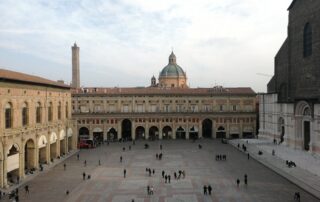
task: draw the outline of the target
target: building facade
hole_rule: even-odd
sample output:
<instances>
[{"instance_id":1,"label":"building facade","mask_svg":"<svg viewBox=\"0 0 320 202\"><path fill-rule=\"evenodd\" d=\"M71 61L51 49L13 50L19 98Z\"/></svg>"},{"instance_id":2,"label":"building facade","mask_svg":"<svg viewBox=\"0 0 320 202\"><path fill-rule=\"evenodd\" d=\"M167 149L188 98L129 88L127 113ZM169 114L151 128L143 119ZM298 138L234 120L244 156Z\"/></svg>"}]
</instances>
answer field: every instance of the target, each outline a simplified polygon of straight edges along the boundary
<instances>
[{"instance_id":1,"label":"building facade","mask_svg":"<svg viewBox=\"0 0 320 202\"><path fill-rule=\"evenodd\" d=\"M186 74L181 67L177 65L174 53L169 56L169 64L162 69L159 76L159 84L153 76L149 87L126 88L83 88L73 89L72 96L72 111L73 117L77 123L77 131L80 138L96 139L102 141L113 141L121 139L185 139L201 137L212 138L220 138L224 137L229 138L252 137L256 135L256 93L250 88L225 88L218 86L211 88L190 88L186 85L187 81Z\"/></svg>"},{"instance_id":2,"label":"building facade","mask_svg":"<svg viewBox=\"0 0 320 202\"><path fill-rule=\"evenodd\" d=\"M263 136L272 139L276 139L279 143L284 144L290 147L320 154L320 71L319 67L320 59L320 37L319 33L320 17L320 2L309 0L294 0L289 8L289 17L288 34L287 38L280 49L275 58L275 74L268 84L268 94L260 94L260 123L259 136Z\"/></svg>"},{"instance_id":3,"label":"building facade","mask_svg":"<svg viewBox=\"0 0 320 202\"><path fill-rule=\"evenodd\" d=\"M32 170L39 169L41 164L50 164L56 159L66 154L70 151L76 149L77 139L73 132L75 126L71 118L71 96L70 87L61 83L52 81L42 78L2 69L0 69L0 106L1 110L0 117L0 138L1 142L0 147L0 188L6 188L13 184L23 180Z\"/></svg>"}]
</instances>

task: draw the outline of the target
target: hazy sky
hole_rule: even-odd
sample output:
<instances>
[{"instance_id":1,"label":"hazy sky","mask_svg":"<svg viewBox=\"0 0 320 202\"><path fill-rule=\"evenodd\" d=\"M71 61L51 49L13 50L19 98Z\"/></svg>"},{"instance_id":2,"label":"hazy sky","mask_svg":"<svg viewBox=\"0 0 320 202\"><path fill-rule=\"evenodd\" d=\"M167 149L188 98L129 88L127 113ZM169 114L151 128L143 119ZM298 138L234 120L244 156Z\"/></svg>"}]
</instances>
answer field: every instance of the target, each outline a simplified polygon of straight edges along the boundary
<instances>
[{"instance_id":1,"label":"hazy sky","mask_svg":"<svg viewBox=\"0 0 320 202\"><path fill-rule=\"evenodd\" d=\"M188 82L191 87L211 87L215 85L222 85L226 87L251 87L257 92L266 91L266 85L271 77L258 75L257 72L273 76L274 64L274 57L286 37L288 17L287 9L292 0L49 0L16 0L12 1L0 0L0 67L45 77L54 80L63 79L69 83L71 79L71 47L76 40L80 49L81 86L125 87L146 86L150 84L150 79L154 74L157 78L162 68L167 65L172 46L177 58L177 63L187 72Z\"/></svg>"}]
</instances>

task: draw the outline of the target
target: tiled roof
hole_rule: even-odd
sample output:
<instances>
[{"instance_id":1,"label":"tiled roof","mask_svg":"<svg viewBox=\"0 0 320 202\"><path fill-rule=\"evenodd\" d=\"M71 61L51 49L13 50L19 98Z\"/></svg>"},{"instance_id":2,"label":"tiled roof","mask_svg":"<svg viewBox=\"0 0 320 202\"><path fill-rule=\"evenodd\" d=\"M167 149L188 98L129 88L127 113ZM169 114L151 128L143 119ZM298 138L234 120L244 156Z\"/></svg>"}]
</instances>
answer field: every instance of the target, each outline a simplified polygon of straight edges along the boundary
<instances>
[{"instance_id":1,"label":"tiled roof","mask_svg":"<svg viewBox=\"0 0 320 202\"><path fill-rule=\"evenodd\" d=\"M256 93L252 89L248 87L238 88L225 88L221 87L205 88L171 88L149 87L145 87L125 88L121 88L117 87L113 88L94 88L85 88L73 90L71 94L78 94L99 95L103 94L108 95L173 95L171 94L180 95L212 95L210 94L217 95L255 95Z\"/></svg>"},{"instance_id":2,"label":"tiled roof","mask_svg":"<svg viewBox=\"0 0 320 202\"><path fill-rule=\"evenodd\" d=\"M3 69L0 68L0 81L4 81L6 80L10 81L14 81L26 83L29 83L37 85L43 85L56 87L63 88L69 88L71 87L67 85L59 82L53 81L40 77L26 74L9 70Z\"/></svg>"}]
</instances>

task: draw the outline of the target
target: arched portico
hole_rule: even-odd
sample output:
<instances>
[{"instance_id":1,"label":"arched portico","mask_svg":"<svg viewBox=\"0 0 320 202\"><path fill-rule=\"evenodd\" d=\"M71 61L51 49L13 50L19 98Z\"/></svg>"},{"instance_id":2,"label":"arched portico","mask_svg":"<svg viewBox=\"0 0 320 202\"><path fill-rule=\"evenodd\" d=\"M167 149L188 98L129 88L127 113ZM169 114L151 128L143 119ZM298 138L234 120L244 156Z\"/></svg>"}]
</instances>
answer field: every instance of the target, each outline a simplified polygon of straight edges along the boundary
<instances>
[{"instance_id":1,"label":"arched portico","mask_svg":"<svg viewBox=\"0 0 320 202\"><path fill-rule=\"evenodd\" d=\"M68 151L71 151L73 148L73 140L72 142L73 138L73 130L70 128L69 127L67 131L68 145Z\"/></svg>"},{"instance_id":2,"label":"arched portico","mask_svg":"<svg viewBox=\"0 0 320 202\"><path fill-rule=\"evenodd\" d=\"M199 134L199 130L197 126L191 126L189 129L189 138L195 140L196 138L197 140L199 136L198 132Z\"/></svg>"},{"instance_id":3,"label":"arched portico","mask_svg":"<svg viewBox=\"0 0 320 202\"><path fill-rule=\"evenodd\" d=\"M170 126L166 126L162 129L163 139L172 139L172 128Z\"/></svg>"},{"instance_id":4,"label":"arched portico","mask_svg":"<svg viewBox=\"0 0 320 202\"><path fill-rule=\"evenodd\" d=\"M135 139L137 140L141 139L145 139L145 128L142 126L138 126L135 130Z\"/></svg>"},{"instance_id":5,"label":"arched portico","mask_svg":"<svg viewBox=\"0 0 320 202\"><path fill-rule=\"evenodd\" d=\"M102 128L98 127L97 127L93 129L93 138L96 143L101 144L103 141L103 132Z\"/></svg>"},{"instance_id":6,"label":"arched portico","mask_svg":"<svg viewBox=\"0 0 320 202\"><path fill-rule=\"evenodd\" d=\"M217 131L216 134L216 138L226 138L226 132L224 127L223 126L219 126Z\"/></svg>"},{"instance_id":7,"label":"arched portico","mask_svg":"<svg viewBox=\"0 0 320 202\"><path fill-rule=\"evenodd\" d=\"M179 126L176 130L176 139L186 139L186 133L185 129L181 126Z\"/></svg>"},{"instance_id":8,"label":"arched portico","mask_svg":"<svg viewBox=\"0 0 320 202\"><path fill-rule=\"evenodd\" d=\"M50 161L52 161L56 158L57 158L58 155L57 150L58 146L56 145L58 144L57 141L58 141L57 134L54 132L53 131L50 135Z\"/></svg>"},{"instance_id":9,"label":"arched portico","mask_svg":"<svg viewBox=\"0 0 320 202\"><path fill-rule=\"evenodd\" d=\"M12 144L6 154L7 154L7 169L6 167L7 175L7 183L10 184L17 182L19 176L20 179L20 153L19 155L20 149L18 145L19 144Z\"/></svg>"},{"instance_id":10,"label":"arched portico","mask_svg":"<svg viewBox=\"0 0 320 202\"><path fill-rule=\"evenodd\" d=\"M118 137L117 130L116 129L112 127L112 128L109 129L107 133L107 137L108 141L118 141Z\"/></svg>"},{"instance_id":11,"label":"arched portico","mask_svg":"<svg viewBox=\"0 0 320 202\"><path fill-rule=\"evenodd\" d=\"M212 138L212 120L210 119L205 119L204 121L203 119L202 126L202 136L205 138Z\"/></svg>"},{"instance_id":12,"label":"arched portico","mask_svg":"<svg viewBox=\"0 0 320 202\"><path fill-rule=\"evenodd\" d=\"M149 128L149 139L151 140L155 140L159 138L159 131L157 127L155 126L153 126Z\"/></svg>"},{"instance_id":13,"label":"arched portico","mask_svg":"<svg viewBox=\"0 0 320 202\"><path fill-rule=\"evenodd\" d=\"M66 153L66 135L64 130L61 130L60 133L59 137L60 143L60 156L63 155L67 154Z\"/></svg>"},{"instance_id":14,"label":"arched portico","mask_svg":"<svg viewBox=\"0 0 320 202\"><path fill-rule=\"evenodd\" d=\"M79 137L77 138L82 139L89 139L90 135L89 130L87 127L81 127L79 130Z\"/></svg>"},{"instance_id":15,"label":"arched portico","mask_svg":"<svg viewBox=\"0 0 320 202\"><path fill-rule=\"evenodd\" d=\"M121 128L122 134L122 138L126 140L130 140L132 136L132 123L129 119L125 119L122 121Z\"/></svg>"},{"instance_id":16,"label":"arched portico","mask_svg":"<svg viewBox=\"0 0 320 202\"><path fill-rule=\"evenodd\" d=\"M43 135L41 135L38 141L38 146L39 160L39 164L45 164L49 163L47 161L47 144L48 146L47 138Z\"/></svg>"}]
</instances>

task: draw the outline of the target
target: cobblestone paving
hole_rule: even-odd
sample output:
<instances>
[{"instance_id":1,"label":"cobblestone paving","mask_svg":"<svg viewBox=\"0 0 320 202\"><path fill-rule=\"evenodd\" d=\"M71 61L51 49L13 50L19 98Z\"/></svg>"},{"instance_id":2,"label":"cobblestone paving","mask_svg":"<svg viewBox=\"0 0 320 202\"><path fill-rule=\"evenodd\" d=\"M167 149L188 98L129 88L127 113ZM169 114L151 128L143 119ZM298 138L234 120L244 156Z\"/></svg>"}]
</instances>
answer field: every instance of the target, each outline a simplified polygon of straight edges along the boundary
<instances>
[{"instance_id":1,"label":"cobblestone paving","mask_svg":"<svg viewBox=\"0 0 320 202\"><path fill-rule=\"evenodd\" d=\"M205 202L209 201L234 202L242 201L255 202L280 202L293 201L293 192L300 191L302 201L314 202L318 200L283 178L252 159L248 160L246 156L233 147L214 140L200 140L195 143L187 140L162 141L163 151L159 150L160 141L148 142L150 149L144 149L143 145L147 142L139 141L128 150L130 143L112 143L90 150L80 150L80 161L77 160L76 155L66 160L67 168L65 172L61 163L48 172L43 173L28 183L30 190L30 194L25 194L22 188L19 192L21 201L45 201L60 202L64 201L75 202L131 202L133 198L135 202ZM173 173L180 169L186 171L186 178L178 180L174 180ZM203 195L203 185L209 184L213 187L212 195ZM165 183L161 175L162 170L171 175L171 184ZM227 154L227 161L215 161L215 154ZM148 195L145 188L149 185L154 187L154 195ZM150 177L146 171L147 167L155 170L155 174ZM91 175L91 179L82 180L82 172ZM243 184L244 174L248 174L248 186ZM163 153L162 160L156 160L156 153ZM235 182L238 177L241 182L238 188ZM126 178L123 177L123 169L127 170ZM87 166L84 166L83 160L87 160ZM203 149L198 149L198 144L202 145ZM69 195L65 195L67 190L71 191ZM124 158L120 164L120 156ZM99 158L102 163L98 165ZM123 146L126 150L122 151Z\"/></svg>"}]
</instances>

